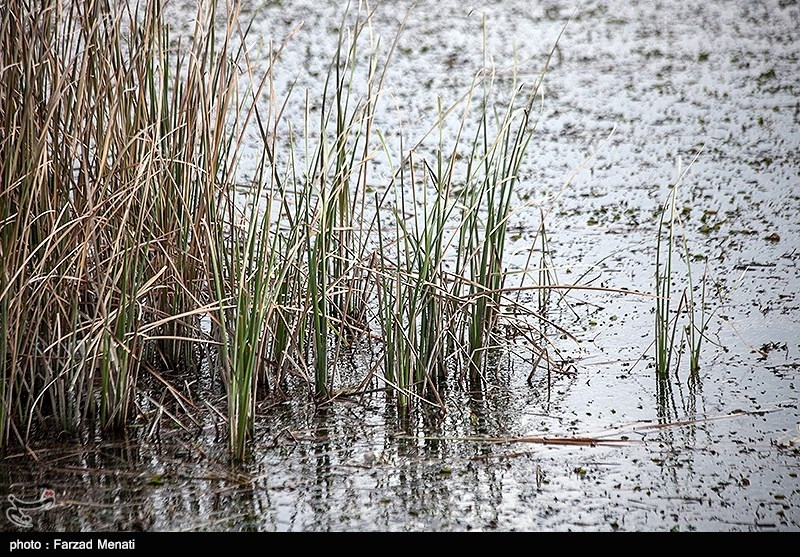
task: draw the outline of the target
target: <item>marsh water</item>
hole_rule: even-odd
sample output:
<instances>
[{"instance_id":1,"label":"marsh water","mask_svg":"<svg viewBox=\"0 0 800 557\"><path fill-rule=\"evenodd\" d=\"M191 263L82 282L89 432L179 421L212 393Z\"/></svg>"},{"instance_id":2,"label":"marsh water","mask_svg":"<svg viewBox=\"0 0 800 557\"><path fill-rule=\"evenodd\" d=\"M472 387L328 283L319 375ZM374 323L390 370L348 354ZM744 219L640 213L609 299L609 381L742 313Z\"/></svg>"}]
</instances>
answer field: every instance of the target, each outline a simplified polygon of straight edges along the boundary
<instances>
[{"instance_id":1,"label":"marsh water","mask_svg":"<svg viewBox=\"0 0 800 557\"><path fill-rule=\"evenodd\" d=\"M383 128L394 125L410 138L427 131L436 117L437 98L454 103L486 63L500 76L537 80L553 47L558 43L545 76L539 119L516 193L508 253L526 258L544 217L555 283L590 286L567 291L548 317L570 334L552 330L553 343L568 366L549 372L511 354L500 358L480 401L455 387L444 393L450 402L445 417L420 414L405 422L397 416L395 402L381 390L336 400L321 407L304 398L259 408L251 455L243 465L229 464L223 424L209 410L194 423L150 429L146 420L119 439L90 435L55 441L42 431L40 443L6 453L0 467L1 493L31 502L51 488L51 504L29 511L32 530L47 531L800 531L800 297L800 5L786 0L758 2L532 2L511 0L481 3L417 1L375 4L372 32L388 45L408 12L384 85L389 108L381 115ZM688 373L686 353L668 377L657 381L653 360L653 298L638 293L653 292L658 213L681 175L676 196L697 287L704 275L710 305L697 376ZM252 19L253 54L289 36L278 64L297 89L317 90L336 45L344 5L288 0L281 2L246 2L244 17ZM178 31L188 32L195 9L190 2L169 4ZM4 514L0 518L4 530L21 529Z\"/></svg>"}]
</instances>

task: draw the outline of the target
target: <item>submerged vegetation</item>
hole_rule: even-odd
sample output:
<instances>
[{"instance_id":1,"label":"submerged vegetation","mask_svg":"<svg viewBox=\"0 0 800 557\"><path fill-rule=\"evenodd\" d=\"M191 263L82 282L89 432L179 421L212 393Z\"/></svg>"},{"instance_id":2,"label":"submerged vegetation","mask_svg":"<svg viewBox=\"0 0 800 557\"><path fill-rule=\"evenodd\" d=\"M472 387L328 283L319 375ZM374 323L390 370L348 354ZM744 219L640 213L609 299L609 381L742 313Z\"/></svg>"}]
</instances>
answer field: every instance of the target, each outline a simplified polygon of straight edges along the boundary
<instances>
[{"instance_id":1,"label":"submerged vegetation","mask_svg":"<svg viewBox=\"0 0 800 557\"><path fill-rule=\"evenodd\" d=\"M198 381L221 385L226 409L216 408L217 399L203 402L226 417L230 452L236 460L245 457L259 400L308 395L320 403L370 389L383 389L404 417L421 406L448 411L440 390L449 382L481 398L493 354L505 349L509 337L524 338L534 366L559 369L543 333L554 275L548 267L544 216L539 230L542 259L521 274L534 278L536 296L530 309L517 299L522 287L508 285L504 251L515 183L534 129L541 78L528 87L515 82L497 88L490 70L480 72L457 106L439 108L432 130L439 136L429 151L420 142L394 150L388 132L375 126L384 72L395 45L384 58L366 35L370 13L347 13L322 93L306 92L303 129L283 116L289 99L276 97L273 81L282 46L272 47L265 68L253 63L236 5L221 15L214 1L200 4L189 44L172 39L159 0L131 2L47 0L35 9L21 0L9 0L0 19L0 161L3 181L0 216L0 446L26 444L38 430L73 432L88 426L112 433L143 419L161 420L160 404L147 389L154 379L184 405L179 385ZM344 356L362 346L379 352L377 359L365 358L355 383L340 376ZM668 363L675 327L660 313L657 318L659 374ZM259 153L252 176L242 184L243 151ZM460 115L457 137L446 137L445 119ZM375 159L385 160L389 174L372 172ZM693 369L701 331L692 330Z\"/></svg>"}]
</instances>

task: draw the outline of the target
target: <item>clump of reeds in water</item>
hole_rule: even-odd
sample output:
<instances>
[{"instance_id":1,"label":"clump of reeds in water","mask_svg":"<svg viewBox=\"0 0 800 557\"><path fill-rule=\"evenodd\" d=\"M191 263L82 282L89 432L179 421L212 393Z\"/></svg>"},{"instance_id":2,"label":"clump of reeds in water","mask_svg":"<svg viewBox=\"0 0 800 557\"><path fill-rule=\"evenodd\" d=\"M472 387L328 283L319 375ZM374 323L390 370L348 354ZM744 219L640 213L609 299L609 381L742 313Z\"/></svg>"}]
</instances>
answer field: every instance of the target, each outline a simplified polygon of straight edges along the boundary
<instances>
[{"instance_id":1,"label":"clump of reeds in water","mask_svg":"<svg viewBox=\"0 0 800 557\"><path fill-rule=\"evenodd\" d=\"M191 45L184 51L174 51L158 0L137 4L98 0L75 2L48 0L38 5L12 0L3 6L0 63L2 138L0 152L4 189L0 198L2 272L0 276L1 346L0 440L6 445L11 435L24 442L34 421L55 421L55 427L70 431L91 416L105 429L123 428L131 418L142 364L157 361L169 368L189 369L196 364L199 315L207 303L209 236L205 231L214 216L210 211L228 171L233 83L232 61L214 45L213 9L198 14L198 28Z\"/></svg>"},{"instance_id":2,"label":"clump of reeds in water","mask_svg":"<svg viewBox=\"0 0 800 557\"><path fill-rule=\"evenodd\" d=\"M357 13L351 26L344 25L320 99L307 92L306 106L319 105L318 121L307 109L301 135L283 114L286 99L274 98L271 82L281 46L271 49L264 72L251 61L236 6L218 14L215 2L200 3L191 41L173 44L158 0L135 4L105 0L74 2L47 0L35 9L18 0L9 0L2 15L0 61L0 153L4 188L0 202L0 444L27 443L35 423L70 432L91 421L107 431L127 427L149 394L141 372L191 374L199 374L198 360L208 354L225 388L230 454L243 459L254 425L256 403L262 394L288 396L287 378L296 377L319 402L331 399L342 385L337 376L340 355L365 338L382 342L382 374L365 368L362 385L379 376L405 413L420 399L447 410L437 391L452 369L474 389L480 389L487 353L502 345L495 335L504 302L504 247L513 189L532 129L529 123L534 92L515 86L501 109L494 110L490 74L481 73L467 96L462 123L477 124L463 156L462 133L447 139L441 124L438 154L432 162L412 151L395 153L373 126L383 79L377 48L369 42L366 66L360 67L362 34L371 14ZM242 192L239 163L249 129L259 137L257 171ZM374 185L369 169L376 152L400 163L383 186ZM383 213L381 202L391 197L392 210ZM451 108L437 114L440 124Z\"/></svg>"}]
</instances>

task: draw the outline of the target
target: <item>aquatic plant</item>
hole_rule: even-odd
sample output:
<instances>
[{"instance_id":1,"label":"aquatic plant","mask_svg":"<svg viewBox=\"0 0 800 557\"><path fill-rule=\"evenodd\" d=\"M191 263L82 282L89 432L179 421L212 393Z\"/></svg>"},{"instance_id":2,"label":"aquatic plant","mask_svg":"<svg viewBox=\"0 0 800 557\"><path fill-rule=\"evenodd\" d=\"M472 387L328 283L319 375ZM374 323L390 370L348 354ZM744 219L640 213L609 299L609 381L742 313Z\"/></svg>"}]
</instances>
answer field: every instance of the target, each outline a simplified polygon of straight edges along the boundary
<instances>
[{"instance_id":1,"label":"aquatic plant","mask_svg":"<svg viewBox=\"0 0 800 557\"><path fill-rule=\"evenodd\" d=\"M670 184L670 191L666 201L662 206L657 231L655 270L655 304L654 308L655 322L655 359L657 375L662 378L667 376L671 368L674 354L683 352L679 345L684 342L688 347L690 376L696 378L700 368L700 356L707 329L714 312L710 307L705 293L708 278L707 267L700 280L700 300L696 299L691 252L683 221L676 205L679 187L691 167L702 153L699 149L685 170L678 159L678 176L674 184ZM673 260L681 257L684 271L681 276L687 284L680 290L677 303L673 305L674 295L681 279L674 276L678 272L673 269ZM677 337L682 316L686 322L681 329L681 338ZM683 249L676 253L678 245Z\"/></svg>"}]
</instances>

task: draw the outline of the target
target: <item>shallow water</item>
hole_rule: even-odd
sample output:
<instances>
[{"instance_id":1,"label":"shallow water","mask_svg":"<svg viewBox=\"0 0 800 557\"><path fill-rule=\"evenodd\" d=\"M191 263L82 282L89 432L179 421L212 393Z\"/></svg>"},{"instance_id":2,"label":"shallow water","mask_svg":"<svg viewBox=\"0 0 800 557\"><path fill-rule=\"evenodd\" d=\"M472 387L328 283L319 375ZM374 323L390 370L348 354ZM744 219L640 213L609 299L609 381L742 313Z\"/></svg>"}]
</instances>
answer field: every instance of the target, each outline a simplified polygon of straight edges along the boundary
<instances>
[{"instance_id":1,"label":"shallow water","mask_svg":"<svg viewBox=\"0 0 800 557\"><path fill-rule=\"evenodd\" d=\"M385 87L393 109L382 113L382 127L400 126L408 138L425 132L435 118L436 96L455 102L483 64L482 15L486 16L486 45L499 77L510 76L516 50L518 78L536 80L559 33L564 30L546 77L541 115L518 192L511 263L524 263L545 209L550 252L559 283L652 291L657 211L682 169L678 193L690 253L707 257L709 284L719 284L723 297L715 301L697 381L691 381L684 360L676 374L659 383L652 365L652 300L642 295L573 289L551 317L577 338L577 343L553 333L560 354L572 363L567 374L537 371L529 385L530 364L508 355L490 379L492 394L478 403L452 388L450 412L441 423L424 415L402 429L391 402L382 392L333 403L321 411L300 400L261 410L251 460L236 469L225 464L226 441L210 413L191 431L134 429L127 439L33 446L37 461L24 451L5 457L0 473L2 492L33 501L45 484L55 491L55 506L30 513L36 530L499 531L799 531L800 523L800 411L798 407L800 208L800 6L790 2L639 2L621 3L495 2L487 5L422 1L412 11L391 62ZM300 74L299 87L313 87L324 77L342 13L318 3L293 1L254 7L256 53L304 24L284 49L285 82ZM389 43L409 4L391 1L377 8L374 34ZM0 516L1 529L16 528Z\"/></svg>"}]
</instances>

